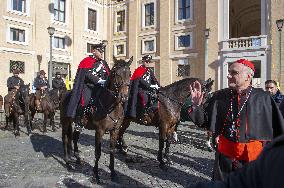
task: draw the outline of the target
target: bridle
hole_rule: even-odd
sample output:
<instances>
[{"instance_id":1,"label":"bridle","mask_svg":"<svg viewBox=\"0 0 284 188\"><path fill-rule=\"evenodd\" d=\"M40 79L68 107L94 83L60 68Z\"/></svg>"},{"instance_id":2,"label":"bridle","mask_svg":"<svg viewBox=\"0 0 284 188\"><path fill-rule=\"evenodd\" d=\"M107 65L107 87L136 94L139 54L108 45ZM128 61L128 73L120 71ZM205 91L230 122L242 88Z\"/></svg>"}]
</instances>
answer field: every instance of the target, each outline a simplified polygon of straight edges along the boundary
<instances>
[{"instance_id":1,"label":"bridle","mask_svg":"<svg viewBox=\"0 0 284 188\"><path fill-rule=\"evenodd\" d=\"M122 103L127 101L128 97L128 95L126 94L121 94L120 92L120 88L123 87L129 87L130 83L129 78L127 82L124 82L122 76L118 74L115 71L111 73L114 78L113 89L114 90L111 90L113 95L117 98L118 98L119 103ZM118 79L119 78L121 79Z\"/></svg>"}]
</instances>

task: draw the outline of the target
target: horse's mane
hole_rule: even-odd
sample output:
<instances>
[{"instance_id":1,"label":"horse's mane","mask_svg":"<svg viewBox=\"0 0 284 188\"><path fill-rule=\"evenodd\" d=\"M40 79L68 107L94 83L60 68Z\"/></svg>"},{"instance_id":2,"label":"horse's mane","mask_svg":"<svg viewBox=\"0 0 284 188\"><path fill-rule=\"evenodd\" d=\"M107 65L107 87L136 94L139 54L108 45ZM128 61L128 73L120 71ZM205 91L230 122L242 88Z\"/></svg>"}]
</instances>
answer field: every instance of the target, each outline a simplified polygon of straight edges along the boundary
<instances>
[{"instance_id":1,"label":"horse's mane","mask_svg":"<svg viewBox=\"0 0 284 188\"><path fill-rule=\"evenodd\" d=\"M165 92L169 90L179 90L184 87L184 86L192 83L197 80L201 81L200 80L199 78L186 78L181 80L180 80L168 85L164 87L160 87L162 88L159 90L164 91L165 91Z\"/></svg>"}]
</instances>

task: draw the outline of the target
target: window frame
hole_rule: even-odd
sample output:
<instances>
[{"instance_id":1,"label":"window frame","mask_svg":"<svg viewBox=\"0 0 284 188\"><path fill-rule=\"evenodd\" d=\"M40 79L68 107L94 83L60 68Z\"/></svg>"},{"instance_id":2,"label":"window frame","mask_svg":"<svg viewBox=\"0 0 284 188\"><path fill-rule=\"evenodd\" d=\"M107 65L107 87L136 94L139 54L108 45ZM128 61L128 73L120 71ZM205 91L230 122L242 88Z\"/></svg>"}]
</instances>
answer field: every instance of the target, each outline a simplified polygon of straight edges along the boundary
<instances>
[{"instance_id":1,"label":"window frame","mask_svg":"<svg viewBox=\"0 0 284 188\"><path fill-rule=\"evenodd\" d=\"M87 16L88 14L87 23L87 29L93 31L97 31L97 19L98 21L97 17L98 19L98 14L97 10L92 8L88 7L87 11L88 10ZM90 25L89 21L90 23L89 11L93 11L95 14L95 22L94 20L95 24L95 29L93 29L89 27Z\"/></svg>"},{"instance_id":2,"label":"window frame","mask_svg":"<svg viewBox=\"0 0 284 188\"><path fill-rule=\"evenodd\" d=\"M155 14L157 14L156 5L156 0L148 0L150 1L143 2L142 5L142 17L141 15L142 19L141 21L142 29L152 28L155 28L156 26L157 15ZM153 4L153 10L154 16L153 14L154 20L152 25L147 25L146 27L146 6L150 4Z\"/></svg>"},{"instance_id":3,"label":"window frame","mask_svg":"<svg viewBox=\"0 0 284 188\"><path fill-rule=\"evenodd\" d=\"M66 8L67 4L66 0L57 0L53 0L54 2L55 5L55 3L55 1L57 1L58 5L58 9L56 9L54 4L54 7L53 19L55 22L66 23ZM63 1L64 1L64 10L62 11L60 7L60 2ZM60 13L64 13L64 19L62 22L60 19ZM56 18L55 13L58 12L58 19Z\"/></svg>"},{"instance_id":4,"label":"window frame","mask_svg":"<svg viewBox=\"0 0 284 188\"><path fill-rule=\"evenodd\" d=\"M122 42L114 44L114 56L117 57L121 57L126 56L126 42ZM119 46L122 45L124 49L123 53L122 54L118 54L117 51L117 47Z\"/></svg>"},{"instance_id":5,"label":"window frame","mask_svg":"<svg viewBox=\"0 0 284 188\"><path fill-rule=\"evenodd\" d=\"M183 59L179 59L177 65L176 76L179 77L190 77L191 73L190 75L191 71L191 66L189 62L189 59L187 58L181 58ZM187 71L184 73L180 73L180 71L183 67L184 71ZM180 60L183 60L183 63L180 62ZM188 68L188 70L185 69Z\"/></svg>"},{"instance_id":6,"label":"window frame","mask_svg":"<svg viewBox=\"0 0 284 188\"><path fill-rule=\"evenodd\" d=\"M176 23L188 21L192 21L193 19L193 9L194 3L193 5L193 0L189 0L190 4L189 7L190 5L189 9L190 13L189 14L189 18L187 18L179 19L179 9L180 11L179 5L179 1L181 0L175 0L175 17ZM186 10L186 7L185 8Z\"/></svg>"},{"instance_id":7,"label":"window frame","mask_svg":"<svg viewBox=\"0 0 284 188\"><path fill-rule=\"evenodd\" d=\"M156 37L150 37L152 38L148 38L142 39L142 54L144 54L155 53L156 51ZM145 42L147 42L148 41L153 41L154 45L154 49L151 51L146 51L145 48Z\"/></svg>"},{"instance_id":8,"label":"window frame","mask_svg":"<svg viewBox=\"0 0 284 188\"><path fill-rule=\"evenodd\" d=\"M193 47L193 32L187 32L185 33L180 33L175 35L175 49L176 51L181 50L192 49ZM181 36L189 36L190 38L190 45L187 47L180 47L179 44L179 37L183 37Z\"/></svg>"},{"instance_id":9,"label":"window frame","mask_svg":"<svg viewBox=\"0 0 284 188\"><path fill-rule=\"evenodd\" d=\"M25 46L29 45L29 28L24 27L11 24L8 24L6 32L6 42L8 43L21 45L25 45ZM24 40L22 43L21 41L17 41L11 40L11 29L23 30L24 32Z\"/></svg>"},{"instance_id":10,"label":"window frame","mask_svg":"<svg viewBox=\"0 0 284 188\"><path fill-rule=\"evenodd\" d=\"M126 9L122 9L115 12L115 24L116 22L115 27L115 32L119 32L117 33L121 32L125 32L126 30ZM124 23L123 28L124 26L123 30L117 30L119 29L117 28L121 26L118 26L118 15L119 12L124 12L124 17L123 21Z\"/></svg>"},{"instance_id":11,"label":"window frame","mask_svg":"<svg viewBox=\"0 0 284 188\"><path fill-rule=\"evenodd\" d=\"M54 49L59 50L63 50L63 51L67 50L66 45L66 38L62 36L55 35L54 37L53 35L52 44ZM63 48L60 48L59 45L59 40L58 41L58 47L55 46L56 40L57 39L64 39L63 40Z\"/></svg>"},{"instance_id":12,"label":"window frame","mask_svg":"<svg viewBox=\"0 0 284 188\"><path fill-rule=\"evenodd\" d=\"M15 69L18 69L20 72L20 74L25 74L25 62L23 61L11 60L10 58L9 65L9 73L13 73L13 71L14 69L13 69L11 64L13 63L17 64L15 63L19 63L23 65L23 69L22 70L21 65L16 65L16 68Z\"/></svg>"}]
</instances>

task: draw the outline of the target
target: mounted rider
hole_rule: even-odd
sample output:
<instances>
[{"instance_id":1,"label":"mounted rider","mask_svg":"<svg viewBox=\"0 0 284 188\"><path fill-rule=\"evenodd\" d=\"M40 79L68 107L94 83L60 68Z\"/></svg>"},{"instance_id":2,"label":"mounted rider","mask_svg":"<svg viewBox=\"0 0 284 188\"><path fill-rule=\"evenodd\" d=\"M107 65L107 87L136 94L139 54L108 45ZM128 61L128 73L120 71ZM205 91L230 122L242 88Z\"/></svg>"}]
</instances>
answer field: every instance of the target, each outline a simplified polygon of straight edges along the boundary
<instances>
[{"instance_id":1,"label":"mounted rider","mask_svg":"<svg viewBox=\"0 0 284 188\"><path fill-rule=\"evenodd\" d=\"M52 87L54 91L55 89L59 98L60 96L59 97L60 91L66 91L66 85L62 77L61 78L61 74L60 72L56 72L55 77L52 81Z\"/></svg>"},{"instance_id":2,"label":"mounted rider","mask_svg":"<svg viewBox=\"0 0 284 188\"><path fill-rule=\"evenodd\" d=\"M102 59L102 54L104 51L105 47L103 43L95 45L91 55L83 59L80 63L78 67L72 92L71 93L71 97L69 103L67 107L67 111L66 113L67 117L76 118L76 123L82 128L81 120L84 115L84 108L87 107L91 99L92 93L94 91L97 93L102 89L104 84L108 78L110 73L110 69L106 61Z\"/></svg>"},{"instance_id":3,"label":"mounted rider","mask_svg":"<svg viewBox=\"0 0 284 188\"><path fill-rule=\"evenodd\" d=\"M40 70L39 75L35 78L34 83L34 87L36 88L35 97L35 105L37 110L41 110L40 105L40 101L43 95L45 94L49 87L48 79L45 77L45 73L46 74L44 70Z\"/></svg>"},{"instance_id":4,"label":"mounted rider","mask_svg":"<svg viewBox=\"0 0 284 188\"><path fill-rule=\"evenodd\" d=\"M13 72L13 76L9 77L7 80L8 93L4 100L5 100L4 110L5 109L6 116L9 116L10 112L10 108L12 103L15 98L16 93L20 88L20 87L24 85L24 81L19 77L19 73L20 73L18 69L14 69Z\"/></svg>"},{"instance_id":5,"label":"mounted rider","mask_svg":"<svg viewBox=\"0 0 284 188\"><path fill-rule=\"evenodd\" d=\"M126 117L131 118L140 118L142 117L137 117L138 114L143 115L147 113L147 109L148 109L153 105L149 104L153 101L151 101L151 96L149 93L150 91L157 90L159 89L160 85L155 76L153 71L148 67L152 59L152 55L146 55L142 57L142 62L140 66L136 69L131 77L131 81L129 97L126 113ZM141 108L143 109L139 109L139 107Z\"/></svg>"}]
</instances>

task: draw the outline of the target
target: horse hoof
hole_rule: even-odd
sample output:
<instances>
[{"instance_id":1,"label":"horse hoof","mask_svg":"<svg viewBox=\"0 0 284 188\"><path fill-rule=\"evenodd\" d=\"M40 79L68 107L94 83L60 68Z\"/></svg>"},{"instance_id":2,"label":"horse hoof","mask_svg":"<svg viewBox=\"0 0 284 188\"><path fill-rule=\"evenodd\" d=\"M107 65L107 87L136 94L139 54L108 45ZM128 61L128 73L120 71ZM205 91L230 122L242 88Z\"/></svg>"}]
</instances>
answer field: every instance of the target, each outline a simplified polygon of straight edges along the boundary
<instances>
[{"instance_id":1,"label":"horse hoof","mask_svg":"<svg viewBox=\"0 0 284 188\"><path fill-rule=\"evenodd\" d=\"M128 151L128 149L126 148L122 148L118 151L120 151L120 153L126 155Z\"/></svg>"},{"instance_id":2,"label":"horse hoof","mask_svg":"<svg viewBox=\"0 0 284 188\"><path fill-rule=\"evenodd\" d=\"M51 131L56 132L56 129L54 128L51 129L53 130Z\"/></svg>"},{"instance_id":3,"label":"horse hoof","mask_svg":"<svg viewBox=\"0 0 284 188\"><path fill-rule=\"evenodd\" d=\"M79 158L77 158L76 163L76 164L81 165L82 163L81 159Z\"/></svg>"},{"instance_id":4,"label":"horse hoof","mask_svg":"<svg viewBox=\"0 0 284 188\"><path fill-rule=\"evenodd\" d=\"M14 133L15 137L17 136L21 136L20 135L19 131L17 131Z\"/></svg>"}]
</instances>

